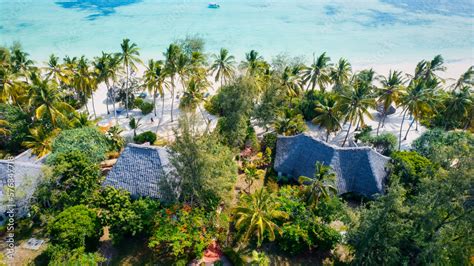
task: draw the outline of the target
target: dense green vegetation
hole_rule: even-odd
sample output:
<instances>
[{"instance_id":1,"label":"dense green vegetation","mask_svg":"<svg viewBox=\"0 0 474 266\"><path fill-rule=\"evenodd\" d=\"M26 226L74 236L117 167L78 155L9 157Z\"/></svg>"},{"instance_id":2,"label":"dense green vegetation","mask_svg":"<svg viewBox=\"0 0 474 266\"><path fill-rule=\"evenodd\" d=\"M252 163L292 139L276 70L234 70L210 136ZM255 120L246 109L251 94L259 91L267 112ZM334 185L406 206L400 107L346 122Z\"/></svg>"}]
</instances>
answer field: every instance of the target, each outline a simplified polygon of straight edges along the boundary
<instances>
[{"instance_id":1,"label":"dense green vegetation","mask_svg":"<svg viewBox=\"0 0 474 266\"><path fill-rule=\"evenodd\" d=\"M0 49L0 156L15 155L28 148L40 157L48 155L46 168L33 197L30 213L20 224L50 240L38 264L64 265L91 265L105 261L99 249L104 231L116 248L127 243L144 243L142 248L152 256L137 264L185 264L196 258L200 259L211 244L217 243L235 264L268 265L276 255L290 260L295 257L313 256L328 264L383 265L468 264L474 247L472 240L473 208L473 97L474 71L472 67L450 86L438 76L445 68L441 56L419 62L410 78L400 71L390 71L387 76L378 75L371 69L353 73L350 63L343 58L334 64L325 52L307 66L300 60L281 56L268 63L257 51L251 50L239 65L225 48L208 58L202 40L190 37L169 45L161 60L150 60L141 78L137 74L140 61L138 45L125 38L118 53L105 53L91 60L84 57L65 57L62 61L53 54L44 67L37 67L19 45ZM178 120L169 148L172 171L159 186L160 199L132 198L127 191L103 186L104 173L101 164L104 160L117 157L127 142L117 124L103 131L96 128L94 94L100 84L104 84L108 92L107 110L117 123L119 106L123 106L128 118L133 107L145 114L164 117L164 95L171 96L171 120ZM353 139L391 157L386 193L361 204L338 195L333 168L318 162L313 176L294 178L277 178L273 170L277 134L289 136L306 131L310 122L322 128L320 139L331 142L331 135L342 134L341 147L350 144ZM151 131L137 133L143 124L139 117L129 117L134 143L156 144L161 138ZM393 107L402 111L402 120L397 136L383 132ZM401 151L401 144L421 123L429 130L415 141L410 151ZM181 92L179 120L173 113L176 96ZM216 128L211 127L204 110L218 118ZM144 91L151 93L153 101L144 100L134 95ZM376 131L367 126L367 119L379 119ZM220 85L215 94L206 95L213 81ZM91 100L92 110L85 104Z\"/></svg>"}]
</instances>

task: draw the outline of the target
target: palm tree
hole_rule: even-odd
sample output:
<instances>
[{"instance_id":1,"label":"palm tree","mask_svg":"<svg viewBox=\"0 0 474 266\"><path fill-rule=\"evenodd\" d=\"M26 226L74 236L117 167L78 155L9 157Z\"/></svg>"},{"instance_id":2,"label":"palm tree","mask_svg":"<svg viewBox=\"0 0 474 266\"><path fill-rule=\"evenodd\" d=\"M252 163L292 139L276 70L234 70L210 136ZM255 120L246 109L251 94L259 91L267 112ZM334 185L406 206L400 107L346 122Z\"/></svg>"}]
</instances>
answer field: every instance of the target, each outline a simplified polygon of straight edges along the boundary
<instances>
[{"instance_id":1,"label":"palm tree","mask_svg":"<svg viewBox=\"0 0 474 266\"><path fill-rule=\"evenodd\" d=\"M71 121L71 124L72 128L79 128L86 127L90 127L95 125L97 121L97 119L93 120L90 120L87 112L82 112L84 113L76 113Z\"/></svg>"},{"instance_id":2,"label":"palm tree","mask_svg":"<svg viewBox=\"0 0 474 266\"><path fill-rule=\"evenodd\" d=\"M299 177L299 183L306 185L303 191L306 199L307 204L312 207L317 206L321 197L329 198L331 194L336 194L337 190L334 185L334 181L336 177L330 166L327 166L322 163L317 161L315 165L315 169L314 178L311 178L303 176Z\"/></svg>"},{"instance_id":3,"label":"palm tree","mask_svg":"<svg viewBox=\"0 0 474 266\"><path fill-rule=\"evenodd\" d=\"M126 105L127 119L129 116L129 85L130 71L132 70L136 72L137 68L136 64L140 64L142 63L139 57L139 49L135 43L130 43L130 39L124 39L121 45L120 60L123 64L123 66L126 72L126 82L125 86L126 98Z\"/></svg>"},{"instance_id":4,"label":"palm tree","mask_svg":"<svg viewBox=\"0 0 474 266\"><path fill-rule=\"evenodd\" d=\"M93 62L95 70L95 77L98 83L105 82L107 89L107 101L106 99L107 114L110 114L108 103L108 99L112 98L114 112L114 116L116 123L118 123L116 110L115 105L114 85L117 79L117 74L119 66L120 58L118 54L110 54L102 52L102 54L100 57L96 57L94 62ZM112 79L113 86L109 85Z\"/></svg>"},{"instance_id":5,"label":"palm tree","mask_svg":"<svg viewBox=\"0 0 474 266\"><path fill-rule=\"evenodd\" d=\"M406 115L409 111L413 116L413 120L408 129L407 132L408 133L413 123L418 119L425 113L429 111L430 107L429 102L430 101L429 90L427 89L427 85L425 81L421 79L419 79L411 82L407 89L407 93L401 97L400 102L403 107L403 116L402 121L400 126L399 139L399 151L401 148L401 140L402 130ZM404 135L406 140L407 135Z\"/></svg>"},{"instance_id":6,"label":"palm tree","mask_svg":"<svg viewBox=\"0 0 474 266\"><path fill-rule=\"evenodd\" d=\"M38 75L32 75L32 84L30 88L29 95L29 105L35 109L35 115L36 119L40 119L49 118L53 126L57 126L57 120L61 119L65 120L66 118L65 113L73 113L75 109L68 104L62 101L55 83L51 83L47 80L41 80Z\"/></svg>"},{"instance_id":7,"label":"palm tree","mask_svg":"<svg viewBox=\"0 0 474 266\"><path fill-rule=\"evenodd\" d=\"M94 115L94 118L97 118L95 109L95 105L93 95L97 88L97 80L93 72L89 68L89 63L87 59L83 55L79 60L77 66L77 70L74 74L74 84L80 95L82 95L87 111L88 109L87 103L89 95L91 98Z\"/></svg>"},{"instance_id":8,"label":"palm tree","mask_svg":"<svg viewBox=\"0 0 474 266\"><path fill-rule=\"evenodd\" d=\"M301 68L302 67L297 65L292 67L287 66L284 70L281 77L282 84L285 89L287 96L289 96L290 97L289 102L289 107L291 107L292 99L297 96L300 95L302 86L300 76Z\"/></svg>"},{"instance_id":9,"label":"palm tree","mask_svg":"<svg viewBox=\"0 0 474 266\"><path fill-rule=\"evenodd\" d=\"M255 75L260 73L264 68L265 64L262 56L259 55L257 51L253 50L252 50L248 53L246 53L246 60L242 62L242 66L245 70L246 68L247 75L251 76L255 76Z\"/></svg>"},{"instance_id":10,"label":"palm tree","mask_svg":"<svg viewBox=\"0 0 474 266\"><path fill-rule=\"evenodd\" d=\"M219 55L213 55L213 62L209 70L213 75L215 72L215 83L220 79L221 87L225 84L234 76L235 72L235 60L234 56L230 55L228 50L221 47Z\"/></svg>"},{"instance_id":11,"label":"palm tree","mask_svg":"<svg viewBox=\"0 0 474 266\"><path fill-rule=\"evenodd\" d=\"M59 57L58 57L53 54L51 54L47 63L47 67L44 68L46 72L46 76L48 79L52 79L54 81L59 85L63 84L70 85L66 83L69 81L68 80L67 77L72 73L67 73L66 70L63 65L59 63Z\"/></svg>"},{"instance_id":12,"label":"palm tree","mask_svg":"<svg viewBox=\"0 0 474 266\"><path fill-rule=\"evenodd\" d=\"M316 113L316 117L312 121L313 123L321 126L322 127L326 128L326 142L328 142L330 133L335 132L341 129L340 121L341 115L338 110L337 101L332 97L325 97L324 100L318 103L315 109Z\"/></svg>"},{"instance_id":13,"label":"palm tree","mask_svg":"<svg viewBox=\"0 0 474 266\"><path fill-rule=\"evenodd\" d=\"M10 101L14 103L21 97L23 90L21 87L25 84L19 80L19 75L13 71L13 68L9 66L0 66L0 103L5 103Z\"/></svg>"},{"instance_id":14,"label":"palm tree","mask_svg":"<svg viewBox=\"0 0 474 266\"><path fill-rule=\"evenodd\" d=\"M342 144L343 147L346 142L350 132L352 125L364 125L364 121L365 115L371 119L372 119L372 115L370 114L369 109L375 107L375 100L371 92L371 88L370 84L366 82L368 80L360 79L356 78L351 86L344 88L341 93L338 97L339 105L339 111L345 115L344 123L349 122L349 127L346 135Z\"/></svg>"},{"instance_id":15,"label":"palm tree","mask_svg":"<svg viewBox=\"0 0 474 266\"><path fill-rule=\"evenodd\" d=\"M29 139L23 142L23 144L26 147L32 149L32 152L38 156L38 157L42 157L51 152L51 147L52 141L59 131L58 129L53 130L52 132L48 131L41 126L37 126L37 127L30 129L30 134L27 138Z\"/></svg>"},{"instance_id":16,"label":"palm tree","mask_svg":"<svg viewBox=\"0 0 474 266\"><path fill-rule=\"evenodd\" d=\"M334 68L331 69L330 74L331 82L334 84L332 90L336 92L341 91L345 85L349 82L352 71L352 69L351 65L346 59L342 58L340 58L337 64Z\"/></svg>"},{"instance_id":17,"label":"palm tree","mask_svg":"<svg viewBox=\"0 0 474 266\"><path fill-rule=\"evenodd\" d=\"M470 122L471 119L470 114L472 114L472 110L474 107L474 98L473 93L471 87L466 86L454 90L450 92L447 99L445 103L446 112L448 117L445 117L445 129L448 130L448 121L461 121L465 125Z\"/></svg>"},{"instance_id":18,"label":"palm tree","mask_svg":"<svg viewBox=\"0 0 474 266\"><path fill-rule=\"evenodd\" d=\"M305 124L303 116L292 109L286 108L279 112L280 113L276 119L274 123L274 127L276 132L283 135L288 136L296 135L302 133L306 128L306 124Z\"/></svg>"},{"instance_id":19,"label":"palm tree","mask_svg":"<svg viewBox=\"0 0 474 266\"><path fill-rule=\"evenodd\" d=\"M379 120L377 128L377 136L379 133L379 129L381 125L384 126L385 118L386 120L387 113L390 107L393 103L398 104L400 98L404 92L404 86L403 86L406 81L402 76L402 72L398 71L390 71L388 77L382 77L381 81L382 87L377 89L377 95L379 96L378 101L383 107L382 115L382 119Z\"/></svg>"},{"instance_id":20,"label":"palm tree","mask_svg":"<svg viewBox=\"0 0 474 266\"><path fill-rule=\"evenodd\" d=\"M177 74L181 81L182 89L185 90L186 86L186 79L191 70L190 67L190 60L185 53L180 53L177 59L176 64L176 74Z\"/></svg>"},{"instance_id":21,"label":"palm tree","mask_svg":"<svg viewBox=\"0 0 474 266\"><path fill-rule=\"evenodd\" d=\"M441 80L437 74L435 73L441 71L445 71L446 67L442 64L444 64L444 60L442 56L441 55L437 55L430 61L423 60L418 63L417 66L415 70L415 75L413 80L424 79L422 80L427 81L430 79L437 79Z\"/></svg>"},{"instance_id":22,"label":"palm tree","mask_svg":"<svg viewBox=\"0 0 474 266\"><path fill-rule=\"evenodd\" d=\"M180 47L178 45L174 44L170 44L170 45L167 49L164 55L166 59L165 64L166 73L168 74L170 78L171 88L171 96L172 100L171 105L171 121L172 123L174 119L173 116L174 103L175 93L175 77L177 73L177 61L179 57L179 56L182 52Z\"/></svg>"},{"instance_id":23,"label":"palm tree","mask_svg":"<svg viewBox=\"0 0 474 266\"><path fill-rule=\"evenodd\" d=\"M157 116L156 107L156 98L159 93L164 102L164 87L167 83L165 81L166 75L162 60L155 61L152 59L149 60L147 69L144 74L144 85L147 89L150 94L153 94L154 112L155 117ZM163 116L164 103L163 101L162 108L162 114Z\"/></svg>"},{"instance_id":24,"label":"palm tree","mask_svg":"<svg viewBox=\"0 0 474 266\"><path fill-rule=\"evenodd\" d=\"M306 68L303 73L303 83L308 84L308 88L312 87L311 88L312 92L315 88L317 84L322 92L325 90L325 86L330 83L330 65L329 63L331 58L327 56L325 51L324 53L320 55L317 59L313 58L313 62L311 66Z\"/></svg>"},{"instance_id":25,"label":"palm tree","mask_svg":"<svg viewBox=\"0 0 474 266\"><path fill-rule=\"evenodd\" d=\"M13 68L13 70L17 73L23 75L27 80L28 78L28 73L33 67L34 63L32 60L28 59L29 54L23 51L22 51L21 47L14 47L12 51L11 60Z\"/></svg>"},{"instance_id":26,"label":"palm tree","mask_svg":"<svg viewBox=\"0 0 474 266\"><path fill-rule=\"evenodd\" d=\"M282 211L278 210L279 204L274 201L271 194L266 189L261 189L252 194L245 194L241 197L239 206L235 208L236 227L239 231L243 231L242 240L246 244L254 234L257 238L257 245L261 246L263 239L267 234L271 242L275 239L275 230L282 235L282 230L275 224L276 220L288 218L288 214Z\"/></svg>"},{"instance_id":27,"label":"palm tree","mask_svg":"<svg viewBox=\"0 0 474 266\"><path fill-rule=\"evenodd\" d=\"M474 66L470 66L467 71L461 75L454 85L454 89L462 89L466 86L474 86Z\"/></svg>"},{"instance_id":28,"label":"palm tree","mask_svg":"<svg viewBox=\"0 0 474 266\"><path fill-rule=\"evenodd\" d=\"M136 135L136 130L140 127L141 127L142 124L140 123L141 119L141 118L136 119L133 117L132 117L129 122L129 124L130 128L134 131L133 132L135 138L137 134Z\"/></svg>"},{"instance_id":29,"label":"palm tree","mask_svg":"<svg viewBox=\"0 0 474 266\"><path fill-rule=\"evenodd\" d=\"M180 107L194 112L197 107L207 125L209 122L205 116L202 110L200 105L204 100L204 94L207 89L210 85L206 79L202 79L194 75L190 80L184 93L180 103Z\"/></svg>"}]
</instances>

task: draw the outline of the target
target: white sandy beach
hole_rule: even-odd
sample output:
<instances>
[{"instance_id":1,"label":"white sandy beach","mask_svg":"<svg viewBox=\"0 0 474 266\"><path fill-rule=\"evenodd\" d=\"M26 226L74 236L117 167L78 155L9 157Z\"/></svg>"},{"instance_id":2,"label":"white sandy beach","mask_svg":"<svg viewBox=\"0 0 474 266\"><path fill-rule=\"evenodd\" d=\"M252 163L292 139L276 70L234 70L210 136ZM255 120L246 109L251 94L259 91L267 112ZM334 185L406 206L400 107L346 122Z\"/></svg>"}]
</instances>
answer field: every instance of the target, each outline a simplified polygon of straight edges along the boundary
<instances>
[{"instance_id":1,"label":"white sandy beach","mask_svg":"<svg viewBox=\"0 0 474 266\"><path fill-rule=\"evenodd\" d=\"M141 127L136 131L139 133L149 130L156 133L160 137L169 140L173 140L173 130L177 125L180 113L179 106L179 98L175 98L173 111L174 121L171 121L171 95L169 92L165 94L164 105L164 114L161 118L162 98L157 98L157 116L155 117L153 112L145 116L142 115L140 110L136 109L130 111L130 117L141 118ZM112 105L109 105L110 114L107 114L106 103L105 105L107 91L104 83L99 85L99 89L94 93L95 109L100 125L115 125ZM461 62L446 63L447 71L439 75L446 80L447 86L455 81L461 74L465 72L472 63L468 61ZM398 138L402 117L401 110L397 110L397 112L386 119L385 126L380 132L389 132L395 134ZM379 74L387 75L390 69L399 70L409 74L413 73L416 63L408 64L409 63L395 66L379 64L371 67ZM402 149L409 149L413 140L419 137L426 130L423 126L418 126L418 130L413 126L406 140L402 142ZM124 110L118 117L118 125L124 129L123 135L128 138L133 137L133 132L129 126L129 118L126 118L126 113ZM308 133L323 139L325 135L324 129L321 129L317 126L308 123ZM344 138L347 131L348 125L345 125L344 129L335 136L330 136L330 142L336 144L340 144ZM375 130L377 128L379 116L377 112L373 109L372 113L374 120L367 118L365 122ZM207 92L211 95L215 94L220 84L213 82L214 78L210 76L209 79L211 86ZM201 105L201 107L206 117L210 122L211 129L215 127L218 118L207 113ZM412 119L407 115L403 127L402 140ZM181 85L177 81L176 95L182 96L183 89ZM371 66L353 66L354 73ZM137 75L141 76L146 67L140 66ZM90 99L87 106L92 114L92 101ZM152 97L148 94L146 100L152 102ZM197 116L200 120L202 117L197 110ZM206 124L203 119L202 124L204 129ZM352 126L351 132L356 127Z\"/></svg>"}]
</instances>

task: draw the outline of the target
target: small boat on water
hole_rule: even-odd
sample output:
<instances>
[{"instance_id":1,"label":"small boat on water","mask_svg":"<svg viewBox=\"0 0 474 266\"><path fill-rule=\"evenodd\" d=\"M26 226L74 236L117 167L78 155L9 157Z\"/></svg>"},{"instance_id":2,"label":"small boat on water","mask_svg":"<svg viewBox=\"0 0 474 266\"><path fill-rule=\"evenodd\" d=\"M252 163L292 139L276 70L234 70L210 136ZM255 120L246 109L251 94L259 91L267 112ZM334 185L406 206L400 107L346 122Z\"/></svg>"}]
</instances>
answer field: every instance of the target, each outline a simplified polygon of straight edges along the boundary
<instances>
[{"instance_id":1,"label":"small boat on water","mask_svg":"<svg viewBox=\"0 0 474 266\"><path fill-rule=\"evenodd\" d=\"M208 8L212 8L217 9L215 8L220 8L220 5L214 2L210 2L208 5Z\"/></svg>"}]
</instances>

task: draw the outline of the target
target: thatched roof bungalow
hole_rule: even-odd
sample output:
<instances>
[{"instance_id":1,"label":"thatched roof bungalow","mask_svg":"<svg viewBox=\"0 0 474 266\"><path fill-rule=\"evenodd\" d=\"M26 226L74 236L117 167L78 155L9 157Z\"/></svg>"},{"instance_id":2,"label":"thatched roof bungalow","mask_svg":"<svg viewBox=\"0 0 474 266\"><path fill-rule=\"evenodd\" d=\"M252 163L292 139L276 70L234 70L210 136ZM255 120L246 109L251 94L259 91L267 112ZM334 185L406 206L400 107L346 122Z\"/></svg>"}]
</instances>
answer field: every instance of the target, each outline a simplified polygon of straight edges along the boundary
<instances>
[{"instance_id":1,"label":"thatched roof bungalow","mask_svg":"<svg viewBox=\"0 0 474 266\"><path fill-rule=\"evenodd\" d=\"M314 177L315 163L318 161L331 166L335 172L337 177L337 188L340 195L348 192L352 192L370 197L376 194L382 194L388 173L386 167L389 157L384 156L368 147L339 147L331 145L305 134L287 137L283 136L279 136L277 141L276 154L274 169L281 175L297 178L301 176Z\"/></svg>"}]
</instances>

